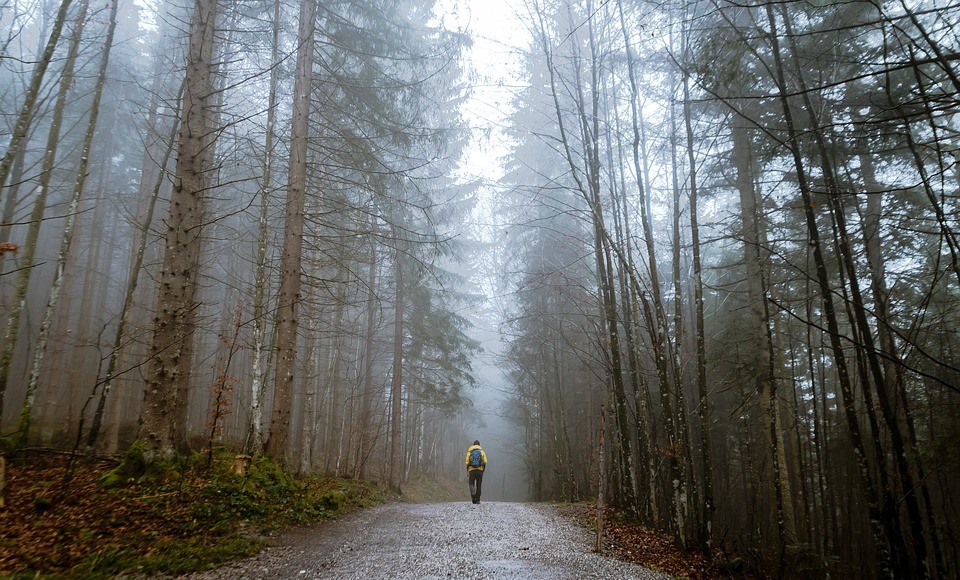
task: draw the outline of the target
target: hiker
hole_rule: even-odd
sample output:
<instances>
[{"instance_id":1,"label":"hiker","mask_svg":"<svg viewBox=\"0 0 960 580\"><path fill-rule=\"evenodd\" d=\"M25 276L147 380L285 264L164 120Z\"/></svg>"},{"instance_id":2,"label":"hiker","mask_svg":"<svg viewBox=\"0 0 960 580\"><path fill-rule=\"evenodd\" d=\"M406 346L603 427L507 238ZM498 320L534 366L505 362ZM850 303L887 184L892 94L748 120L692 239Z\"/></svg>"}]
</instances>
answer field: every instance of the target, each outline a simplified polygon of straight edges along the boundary
<instances>
[{"instance_id":1,"label":"hiker","mask_svg":"<svg viewBox=\"0 0 960 580\"><path fill-rule=\"evenodd\" d=\"M475 440L472 446L468 448L465 459L465 463L468 473L472 503L476 504L480 503L482 480L484 471L487 464L487 457L480 445L479 441Z\"/></svg>"}]
</instances>

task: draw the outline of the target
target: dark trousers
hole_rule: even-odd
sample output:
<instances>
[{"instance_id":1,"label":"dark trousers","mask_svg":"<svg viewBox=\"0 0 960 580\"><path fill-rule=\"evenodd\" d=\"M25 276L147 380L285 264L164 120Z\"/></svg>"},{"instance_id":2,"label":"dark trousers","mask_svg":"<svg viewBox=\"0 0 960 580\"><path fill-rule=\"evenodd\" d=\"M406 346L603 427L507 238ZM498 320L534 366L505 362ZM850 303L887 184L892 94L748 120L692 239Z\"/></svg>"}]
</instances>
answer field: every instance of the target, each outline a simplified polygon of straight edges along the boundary
<instances>
[{"instance_id":1,"label":"dark trousers","mask_svg":"<svg viewBox=\"0 0 960 580\"><path fill-rule=\"evenodd\" d=\"M481 491L483 474L483 470L474 470L469 472L469 484L471 496L473 503L479 503L481 495Z\"/></svg>"}]
</instances>

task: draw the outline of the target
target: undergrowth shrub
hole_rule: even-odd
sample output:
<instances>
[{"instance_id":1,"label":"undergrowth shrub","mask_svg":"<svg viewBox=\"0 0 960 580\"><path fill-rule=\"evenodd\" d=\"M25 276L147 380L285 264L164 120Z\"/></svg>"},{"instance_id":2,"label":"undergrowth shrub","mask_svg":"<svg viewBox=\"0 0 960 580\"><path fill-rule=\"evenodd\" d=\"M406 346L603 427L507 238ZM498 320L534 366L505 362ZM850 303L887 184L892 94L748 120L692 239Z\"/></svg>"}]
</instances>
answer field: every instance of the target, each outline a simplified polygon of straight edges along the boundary
<instances>
[{"instance_id":1,"label":"undergrowth shrub","mask_svg":"<svg viewBox=\"0 0 960 580\"><path fill-rule=\"evenodd\" d=\"M319 476L295 477L285 472L279 464L266 457L254 458L245 474L236 474L231 469L235 455L224 449L215 449L210 463L208 453L199 453L167 463L149 461L140 448L135 444L117 467L101 476L98 483L105 493L119 494L139 501L155 520L167 520L173 536L153 539L148 546L116 547L91 554L71 571L85 577L104 577L133 569L140 573L178 574L213 567L230 559L254 553L263 544L258 532L294 524L304 524L335 516L355 508L372 506L384 501L384 491L373 483Z\"/></svg>"}]
</instances>

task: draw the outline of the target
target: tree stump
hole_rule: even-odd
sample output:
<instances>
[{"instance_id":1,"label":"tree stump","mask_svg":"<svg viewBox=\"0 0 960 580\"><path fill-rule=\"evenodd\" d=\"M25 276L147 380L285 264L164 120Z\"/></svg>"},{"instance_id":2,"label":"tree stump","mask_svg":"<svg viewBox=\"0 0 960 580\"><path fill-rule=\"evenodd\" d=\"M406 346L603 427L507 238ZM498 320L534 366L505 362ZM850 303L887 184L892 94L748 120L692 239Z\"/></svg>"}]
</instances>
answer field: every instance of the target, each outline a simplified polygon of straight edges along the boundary
<instances>
[{"instance_id":1,"label":"tree stump","mask_svg":"<svg viewBox=\"0 0 960 580\"><path fill-rule=\"evenodd\" d=\"M231 468L231 472L243 476L247 475L252 459L251 455L240 454L235 457Z\"/></svg>"}]
</instances>

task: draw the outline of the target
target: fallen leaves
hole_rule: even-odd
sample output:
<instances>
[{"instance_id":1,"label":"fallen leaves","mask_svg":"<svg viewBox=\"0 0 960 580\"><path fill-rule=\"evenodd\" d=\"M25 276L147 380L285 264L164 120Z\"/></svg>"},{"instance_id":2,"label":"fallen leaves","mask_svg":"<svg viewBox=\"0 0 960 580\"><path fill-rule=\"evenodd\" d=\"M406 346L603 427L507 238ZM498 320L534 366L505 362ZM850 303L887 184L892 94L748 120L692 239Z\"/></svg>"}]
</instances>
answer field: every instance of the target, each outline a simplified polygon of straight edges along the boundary
<instances>
[{"instance_id":1,"label":"fallen leaves","mask_svg":"<svg viewBox=\"0 0 960 580\"><path fill-rule=\"evenodd\" d=\"M723 573L704 555L698 552L683 552L677 548L669 534L647 528L638 524L628 523L621 520L609 509L604 518L603 554L666 573L673 577L695 580L711 580L719 578L729 578L729 574ZM591 505L582 503L560 506L562 513L573 518L582 524L595 529L596 517L596 507Z\"/></svg>"},{"instance_id":2,"label":"fallen leaves","mask_svg":"<svg viewBox=\"0 0 960 580\"><path fill-rule=\"evenodd\" d=\"M95 483L102 474L115 466L115 461L101 460L88 464L79 459L75 464L75 471L68 485L63 485L67 457L63 454L35 451L24 462L9 461L7 471L6 507L0 511L0 574L29 570L39 572L63 572L89 559L124 552L148 553L159 542L180 540L188 532L190 501L180 501L177 493L141 495L145 490L136 488L104 489ZM192 484L188 480L182 488L187 497Z\"/></svg>"}]
</instances>

